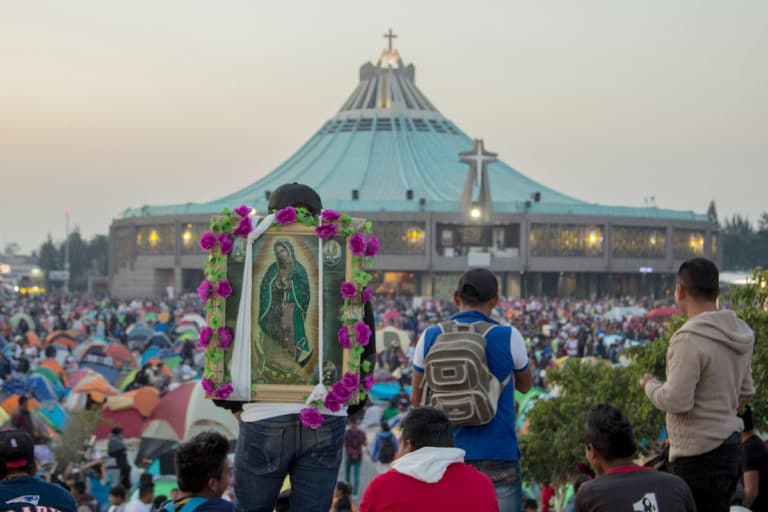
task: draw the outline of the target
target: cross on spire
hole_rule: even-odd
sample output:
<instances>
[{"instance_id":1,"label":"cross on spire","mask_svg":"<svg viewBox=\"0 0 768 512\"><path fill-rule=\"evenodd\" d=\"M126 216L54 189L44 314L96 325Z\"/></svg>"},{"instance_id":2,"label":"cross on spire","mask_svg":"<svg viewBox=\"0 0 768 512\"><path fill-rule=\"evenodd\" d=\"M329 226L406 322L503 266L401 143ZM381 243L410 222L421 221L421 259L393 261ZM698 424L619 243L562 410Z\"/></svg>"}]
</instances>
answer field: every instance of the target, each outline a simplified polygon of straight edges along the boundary
<instances>
[{"instance_id":1,"label":"cross on spire","mask_svg":"<svg viewBox=\"0 0 768 512\"><path fill-rule=\"evenodd\" d=\"M479 219L486 221L490 219L492 204L490 184L488 178L488 164L492 163L497 161L497 154L485 150L483 139L475 139L471 150L459 153L459 160L469 166L461 201L465 210L469 212L473 209L478 209L480 213ZM476 196L475 189L478 191Z\"/></svg>"},{"instance_id":2,"label":"cross on spire","mask_svg":"<svg viewBox=\"0 0 768 512\"><path fill-rule=\"evenodd\" d=\"M392 53L393 49L393 39L397 38L398 36L397 35L393 33L392 29L390 28L388 33L384 34L383 38L388 39L388 52Z\"/></svg>"}]
</instances>

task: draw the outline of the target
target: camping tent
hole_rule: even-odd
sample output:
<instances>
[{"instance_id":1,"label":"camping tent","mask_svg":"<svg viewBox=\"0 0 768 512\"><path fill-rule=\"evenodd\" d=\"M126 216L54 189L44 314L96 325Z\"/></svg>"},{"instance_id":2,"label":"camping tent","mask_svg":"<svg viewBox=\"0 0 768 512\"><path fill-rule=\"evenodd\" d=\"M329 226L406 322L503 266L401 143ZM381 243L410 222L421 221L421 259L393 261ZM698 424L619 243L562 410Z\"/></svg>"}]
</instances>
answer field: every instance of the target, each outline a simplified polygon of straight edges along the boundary
<instances>
[{"instance_id":1,"label":"camping tent","mask_svg":"<svg viewBox=\"0 0 768 512\"><path fill-rule=\"evenodd\" d=\"M217 431L231 440L236 439L238 434L238 422L232 414L215 406L206 396L198 380L181 384L164 396L146 422L136 460L137 466L145 465L163 453L176 447L179 442L192 437L199 433L210 430Z\"/></svg>"}]
</instances>

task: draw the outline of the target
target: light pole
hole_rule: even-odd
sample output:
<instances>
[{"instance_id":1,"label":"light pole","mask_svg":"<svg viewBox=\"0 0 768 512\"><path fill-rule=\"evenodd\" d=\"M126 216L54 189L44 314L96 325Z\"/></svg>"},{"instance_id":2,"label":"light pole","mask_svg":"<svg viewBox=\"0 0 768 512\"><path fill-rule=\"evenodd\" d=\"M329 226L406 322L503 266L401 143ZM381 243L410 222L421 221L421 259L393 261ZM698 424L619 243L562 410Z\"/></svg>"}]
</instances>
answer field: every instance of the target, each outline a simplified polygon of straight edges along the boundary
<instances>
[{"instance_id":1,"label":"light pole","mask_svg":"<svg viewBox=\"0 0 768 512\"><path fill-rule=\"evenodd\" d=\"M69 208L65 208L65 254L64 269L66 273L66 278L64 282L64 290L65 294L69 294L69 271L70 267L69 256L69 222L70 212Z\"/></svg>"}]
</instances>

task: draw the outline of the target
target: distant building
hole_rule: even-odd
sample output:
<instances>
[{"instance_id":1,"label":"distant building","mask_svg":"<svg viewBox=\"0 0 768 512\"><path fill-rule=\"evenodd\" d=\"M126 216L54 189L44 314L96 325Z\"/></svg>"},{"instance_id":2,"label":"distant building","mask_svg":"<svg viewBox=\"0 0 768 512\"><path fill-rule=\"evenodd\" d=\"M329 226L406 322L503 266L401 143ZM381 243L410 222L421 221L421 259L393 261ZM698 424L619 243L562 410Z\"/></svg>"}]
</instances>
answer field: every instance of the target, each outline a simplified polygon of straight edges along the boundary
<instances>
[{"instance_id":1,"label":"distant building","mask_svg":"<svg viewBox=\"0 0 768 512\"><path fill-rule=\"evenodd\" d=\"M360 70L360 83L336 113L299 150L273 171L241 190L211 202L128 209L112 223L110 234L110 287L114 296L163 295L170 285L178 292L193 292L202 278L203 259L197 242L212 215L244 203L265 212L270 191L287 182L303 182L318 189L325 206L372 220L383 247L374 267L376 292L448 297L462 271L471 266L488 266L500 276L505 295L593 296L653 294L660 297L674 288L674 273L682 260L701 255L719 260L718 227L703 214L666 209L607 206L584 202L538 183L504 163L443 116L415 84L415 66L405 64L391 43L376 63L365 63Z\"/></svg>"}]
</instances>

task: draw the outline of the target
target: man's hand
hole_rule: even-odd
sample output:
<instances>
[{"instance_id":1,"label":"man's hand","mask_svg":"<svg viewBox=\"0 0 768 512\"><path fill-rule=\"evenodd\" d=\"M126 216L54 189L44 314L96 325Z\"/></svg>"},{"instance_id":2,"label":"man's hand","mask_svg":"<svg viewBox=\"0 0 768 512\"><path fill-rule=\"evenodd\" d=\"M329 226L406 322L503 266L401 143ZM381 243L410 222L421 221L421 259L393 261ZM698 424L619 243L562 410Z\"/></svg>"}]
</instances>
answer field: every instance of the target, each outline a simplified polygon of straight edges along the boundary
<instances>
[{"instance_id":1,"label":"man's hand","mask_svg":"<svg viewBox=\"0 0 768 512\"><path fill-rule=\"evenodd\" d=\"M647 373L640 379L639 383L642 389L644 389L647 383L656 378L652 375Z\"/></svg>"},{"instance_id":2,"label":"man's hand","mask_svg":"<svg viewBox=\"0 0 768 512\"><path fill-rule=\"evenodd\" d=\"M242 411L242 409L239 410L233 413L233 414L239 423L241 417Z\"/></svg>"}]
</instances>

